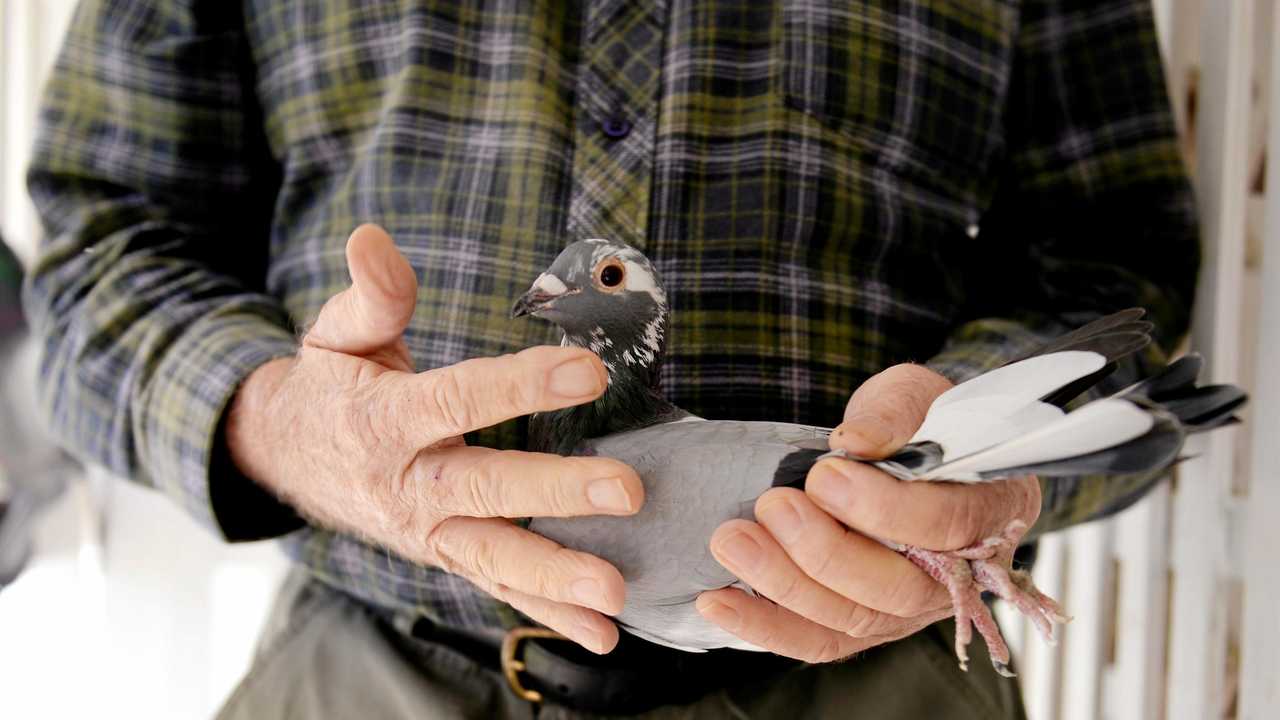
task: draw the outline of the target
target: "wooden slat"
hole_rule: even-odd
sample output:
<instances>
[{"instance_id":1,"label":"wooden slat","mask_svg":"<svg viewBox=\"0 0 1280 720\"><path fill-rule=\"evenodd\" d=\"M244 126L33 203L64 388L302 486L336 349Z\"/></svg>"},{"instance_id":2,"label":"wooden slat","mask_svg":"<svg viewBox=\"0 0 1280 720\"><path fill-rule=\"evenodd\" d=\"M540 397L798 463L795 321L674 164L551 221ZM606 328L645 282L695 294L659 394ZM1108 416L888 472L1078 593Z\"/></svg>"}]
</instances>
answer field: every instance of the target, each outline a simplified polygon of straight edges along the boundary
<instances>
[{"instance_id":1,"label":"wooden slat","mask_svg":"<svg viewBox=\"0 0 1280 720\"><path fill-rule=\"evenodd\" d=\"M1020 673L1028 720L1058 720L1060 716L1060 704L1062 681L1062 643L1051 647L1024 625L1024 653ZM1064 602L1069 613L1073 611L1069 599L1065 596L1067 563L1067 533L1060 532L1043 537L1039 542L1036 562L1032 572L1036 586L1048 595Z\"/></svg>"},{"instance_id":2,"label":"wooden slat","mask_svg":"<svg viewBox=\"0 0 1280 720\"><path fill-rule=\"evenodd\" d=\"M1262 299L1261 303L1252 425L1251 477L1246 515L1245 560L1240 717L1249 720L1275 717L1280 701L1280 570L1276 555L1280 542L1280 459L1274 444L1280 436L1280 375L1276 371L1276 359L1280 357L1280 39L1280 12L1273 12L1270 87L1270 122L1268 142L1267 214L1262 263Z\"/></svg>"},{"instance_id":3,"label":"wooden slat","mask_svg":"<svg viewBox=\"0 0 1280 720\"><path fill-rule=\"evenodd\" d=\"M1207 357L1207 377L1215 381L1235 380L1241 336L1239 318L1240 290L1243 271L1249 104L1250 94L1248 71L1251 60L1253 0L1236 0L1228 3L1205 3L1201 19L1202 66L1197 141L1197 180L1202 218L1204 258L1194 320L1192 346ZM1174 505L1172 638L1167 703L1169 717L1198 720L1220 716L1225 708L1226 623L1225 586L1230 527L1226 516L1233 468L1232 437L1227 432L1189 442L1188 451L1198 457L1184 464Z\"/></svg>"},{"instance_id":4,"label":"wooden slat","mask_svg":"<svg viewBox=\"0 0 1280 720\"><path fill-rule=\"evenodd\" d=\"M1113 521L1108 520L1076 527L1067 532L1069 545L1067 581L1067 610L1075 618L1062 632L1064 672L1061 704L1063 720L1094 720L1100 716L1102 679L1107 653L1106 637L1111 621L1108 611L1111 586L1111 549L1114 530Z\"/></svg>"},{"instance_id":5,"label":"wooden slat","mask_svg":"<svg viewBox=\"0 0 1280 720\"><path fill-rule=\"evenodd\" d=\"M1116 621L1116 652L1114 666L1107 679L1104 706L1106 717L1139 720L1154 720L1162 716L1165 687L1165 651L1167 628L1167 578L1170 502L1170 487L1165 483L1155 488L1146 499L1117 518L1115 544L1119 570Z\"/></svg>"}]
</instances>

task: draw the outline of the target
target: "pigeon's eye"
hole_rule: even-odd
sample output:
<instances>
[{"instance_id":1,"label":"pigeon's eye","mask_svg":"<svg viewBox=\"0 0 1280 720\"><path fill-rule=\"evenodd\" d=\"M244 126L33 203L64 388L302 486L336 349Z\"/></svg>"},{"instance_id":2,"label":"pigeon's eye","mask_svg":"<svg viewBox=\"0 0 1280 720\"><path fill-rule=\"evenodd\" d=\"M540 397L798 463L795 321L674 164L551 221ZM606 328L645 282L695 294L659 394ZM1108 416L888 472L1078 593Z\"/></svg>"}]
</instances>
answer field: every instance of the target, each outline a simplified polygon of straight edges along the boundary
<instances>
[{"instance_id":1,"label":"pigeon's eye","mask_svg":"<svg viewBox=\"0 0 1280 720\"><path fill-rule=\"evenodd\" d=\"M594 274L597 286L607 292L617 292L622 288L626 273L625 268L620 261L612 258L603 261L597 265Z\"/></svg>"}]
</instances>

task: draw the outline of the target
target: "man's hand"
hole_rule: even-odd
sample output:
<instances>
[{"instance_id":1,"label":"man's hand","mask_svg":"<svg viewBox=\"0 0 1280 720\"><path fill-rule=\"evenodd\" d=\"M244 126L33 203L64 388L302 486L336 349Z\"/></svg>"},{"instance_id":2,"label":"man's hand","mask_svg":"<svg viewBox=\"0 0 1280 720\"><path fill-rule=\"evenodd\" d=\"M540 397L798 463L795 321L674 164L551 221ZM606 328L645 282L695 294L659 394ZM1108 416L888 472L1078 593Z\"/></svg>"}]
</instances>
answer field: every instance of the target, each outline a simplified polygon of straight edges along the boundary
<instances>
[{"instance_id":1,"label":"man's hand","mask_svg":"<svg viewBox=\"0 0 1280 720\"><path fill-rule=\"evenodd\" d=\"M992 483L970 484L900 481L868 464L830 458L819 463L808 474L805 491L781 487L763 494L755 505L756 522L735 519L721 526L710 541L713 554L724 566L765 597L753 597L733 588L703 593L696 604L703 615L739 637L776 653L811 662L833 661L913 633L953 613L947 591L905 557L871 538L940 551L958 549L1003 532L1012 519L1022 519L1029 528L1040 513L1039 483L1031 477ZM897 365L871 378L852 395L843 422L831 436L831 446L865 459L879 459L892 454L916 432L934 398L951 386L945 378L919 365Z\"/></svg>"},{"instance_id":2,"label":"man's hand","mask_svg":"<svg viewBox=\"0 0 1280 720\"><path fill-rule=\"evenodd\" d=\"M506 517L633 514L643 502L643 488L635 472L618 461L602 458L575 458L465 446L461 435L519 416L576 405L596 398L606 389L607 373L597 356L583 349L540 347L503 357L475 359L415 375L402 335L414 309L418 288L414 272L382 229L366 225L353 232L346 250L353 286L327 301L296 357L271 362L252 373L234 398L227 425L228 448L237 467L318 523L371 539L414 561L434 565L469 579L479 587L596 652L607 652L617 643L617 626L602 615L621 612L625 591L621 573L601 558L564 548L512 524Z\"/></svg>"}]
</instances>

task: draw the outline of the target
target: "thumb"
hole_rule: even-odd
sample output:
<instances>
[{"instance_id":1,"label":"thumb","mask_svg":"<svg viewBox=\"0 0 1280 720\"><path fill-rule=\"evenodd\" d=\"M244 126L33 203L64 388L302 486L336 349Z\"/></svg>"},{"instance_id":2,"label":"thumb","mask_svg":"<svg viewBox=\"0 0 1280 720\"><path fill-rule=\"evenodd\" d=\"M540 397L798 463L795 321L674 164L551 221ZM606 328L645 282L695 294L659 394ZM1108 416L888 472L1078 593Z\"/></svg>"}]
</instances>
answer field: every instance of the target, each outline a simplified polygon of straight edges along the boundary
<instances>
[{"instance_id":1,"label":"thumb","mask_svg":"<svg viewBox=\"0 0 1280 720\"><path fill-rule=\"evenodd\" d=\"M934 399L953 385L946 378L920 365L898 364L871 377L856 390L846 408L844 422L833 431L830 441L831 449L840 449L861 458L878 459L890 455L907 442L920 426Z\"/></svg>"},{"instance_id":2,"label":"thumb","mask_svg":"<svg viewBox=\"0 0 1280 720\"><path fill-rule=\"evenodd\" d=\"M351 354L366 354L392 343L402 335L414 311L417 294L417 280L413 269L384 230L376 225L368 224L357 227L347 242L346 257L352 281L352 286L335 295L325 303L315 323L302 341L306 345Z\"/></svg>"}]
</instances>

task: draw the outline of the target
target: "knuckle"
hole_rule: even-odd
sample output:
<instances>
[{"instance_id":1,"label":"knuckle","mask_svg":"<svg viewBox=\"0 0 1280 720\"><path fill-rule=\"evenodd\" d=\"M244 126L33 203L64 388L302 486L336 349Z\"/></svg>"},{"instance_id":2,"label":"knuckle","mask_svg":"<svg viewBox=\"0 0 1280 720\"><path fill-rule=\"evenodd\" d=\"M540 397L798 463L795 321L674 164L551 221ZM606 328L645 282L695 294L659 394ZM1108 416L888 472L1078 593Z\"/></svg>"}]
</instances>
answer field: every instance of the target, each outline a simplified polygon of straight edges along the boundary
<instances>
[{"instance_id":1,"label":"knuckle","mask_svg":"<svg viewBox=\"0 0 1280 720\"><path fill-rule=\"evenodd\" d=\"M1034 525L1040 514L1042 505L1041 487L1038 478L1033 475L1029 475L1017 482L1022 491L1022 511L1019 517L1025 520L1028 526Z\"/></svg>"},{"instance_id":2,"label":"knuckle","mask_svg":"<svg viewBox=\"0 0 1280 720\"><path fill-rule=\"evenodd\" d=\"M426 451L419 453L414 463L413 472L417 477L415 481L419 484L426 505L437 512L453 514L459 510L459 505L451 484L445 478L445 466L441 459Z\"/></svg>"},{"instance_id":3,"label":"knuckle","mask_svg":"<svg viewBox=\"0 0 1280 720\"><path fill-rule=\"evenodd\" d=\"M838 637L833 634L826 634L818 644L812 646L804 655L803 660L811 664L819 664L831 662L840 658L842 654L842 645Z\"/></svg>"},{"instance_id":4,"label":"knuckle","mask_svg":"<svg viewBox=\"0 0 1280 720\"><path fill-rule=\"evenodd\" d=\"M908 528L903 510L904 504L890 493L884 492L879 487L870 489L859 497L848 517L859 521L859 529L866 530L873 534L895 536L891 539L910 540L900 537Z\"/></svg>"},{"instance_id":5,"label":"knuckle","mask_svg":"<svg viewBox=\"0 0 1280 720\"><path fill-rule=\"evenodd\" d=\"M874 634L876 616L874 612L867 608L853 603L842 627L847 635L854 637L866 637Z\"/></svg>"},{"instance_id":6,"label":"knuckle","mask_svg":"<svg viewBox=\"0 0 1280 720\"><path fill-rule=\"evenodd\" d=\"M530 580L531 591L535 595L548 598L563 596L564 574L560 565L553 560L544 560L533 564Z\"/></svg>"},{"instance_id":7,"label":"knuckle","mask_svg":"<svg viewBox=\"0 0 1280 720\"><path fill-rule=\"evenodd\" d=\"M545 561L538 563L534 584L538 593L549 598L568 597L567 587L573 580L581 578L592 578L600 580L600 574L593 565L577 552L563 547L556 547Z\"/></svg>"},{"instance_id":8,"label":"knuckle","mask_svg":"<svg viewBox=\"0 0 1280 720\"><path fill-rule=\"evenodd\" d=\"M781 649L785 647L782 635L782 608L776 604L769 602L768 618L753 618L746 623L746 639L756 638L750 642L781 653Z\"/></svg>"},{"instance_id":9,"label":"knuckle","mask_svg":"<svg viewBox=\"0 0 1280 720\"><path fill-rule=\"evenodd\" d=\"M809 575L820 582L831 577L837 566L839 550L834 547L834 543L825 539L802 540L800 545L793 552L797 563Z\"/></svg>"},{"instance_id":10,"label":"knuckle","mask_svg":"<svg viewBox=\"0 0 1280 720\"><path fill-rule=\"evenodd\" d=\"M517 355L506 355L499 359L511 366L512 372L501 373L501 377L505 380L503 397L508 398L509 405L506 409L513 414L532 412L538 410L541 404L543 378L540 365Z\"/></svg>"},{"instance_id":11,"label":"knuckle","mask_svg":"<svg viewBox=\"0 0 1280 720\"><path fill-rule=\"evenodd\" d=\"M932 609L928 604L929 596L921 593L917 583L918 576L905 572L900 572L895 574L893 578L887 582L884 592L884 611L898 617L913 617ZM874 613L870 613L872 621L876 617ZM870 634L872 628L866 628Z\"/></svg>"},{"instance_id":12,"label":"knuckle","mask_svg":"<svg viewBox=\"0 0 1280 720\"><path fill-rule=\"evenodd\" d=\"M582 483L572 482L575 464L560 462L558 468L547 475L546 480L530 482L526 485L529 492L535 495L533 499L542 514L553 516L567 516L576 514L579 509L586 508L585 489Z\"/></svg>"},{"instance_id":13,"label":"knuckle","mask_svg":"<svg viewBox=\"0 0 1280 720\"><path fill-rule=\"evenodd\" d=\"M357 392L343 397L339 404L338 421L342 436L354 439L357 446L370 453L376 452L384 443L385 439L372 411L377 404L369 401L364 392Z\"/></svg>"},{"instance_id":14,"label":"knuckle","mask_svg":"<svg viewBox=\"0 0 1280 720\"><path fill-rule=\"evenodd\" d=\"M456 524L445 518L433 527L424 539L424 544L427 548L430 561L437 566L447 572L459 575L464 574L464 566L460 559L462 554L459 549L461 542L457 537ZM473 581L481 585L488 583L487 579L474 577Z\"/></svg>"},{"instance_id":15,"label":"knuckle","mask_svg":"<svg viewBox=\"0 0 1280 720\"><path fill-rule=\"evenodd\" d=\"M960 502L948 503L943 507L941 520L936 526L944 529L940 537L941 547L930 549L941 550L952 550L968 547L979 540L982 522L987 513L987 503L985 499L985 493L965 492Z\"/></svg>"},{"instance_id":16,"label":"knuckle","mask_svg":"<svg viewBox=\"0 0 1280 720\"><path fill-rule=\"evenodd\" d=\"M463 571L470 571L495 583L504 582L499 571L494 544L484 535L479 534L457 543L453 546L451 556Z\"/></svg>"},{"instance_id":17,"label":"knuckle","mask_svg":"<svg viewBox=\"0 0 1280 720\"><path fill-rule=\"evenodd\" d=\"M449 486L450 499L454 504L455 510L480 517L496 517L501 515L499 506L487 490L489 486L488 480L489 474L488 463L478 462L469 465L443 483Z\"/></svg>"},{"instance_id":18,"label":"knuckle","mask_svg":"<svg viewBox=\"0 0 1280 720\"><path fill-rule=\"evenodd\" d=\"M799 576L795 573L787 573L778 580L774 594L774 601L781 605L790 607L803 599L804 589Z\"/></svg>"},{"instance_id":19,"label":"knuckle","mask_svg":"<svg viewBox=\"0 0 1280 720\"><path fill-rule=\"evenodd\" d=\"M418 486L409 467L391 473L380 483L376 484L372 499L374 507L379 508L382 528L388 537L409 539L415 536L419 507L417 490Z\"/></svg>"},{"instance_id":20,"label":"knuckle","mask_svg":"<svg viewBox=\"0 0 1280 720\"><path fill-rule=\"evenodd\" d=\"M914 388L940 392L952 384L946 378L925 366L915 363L905 362L894 365L887 369L885 373L891 373L895 381ZM917 395L925 395L928 393L920 393Z\"/></svg>"},{"instance_id":21,"label":"knuckle","mask_svg":"<svg viewBox=\"0 0 1280 720\"><path fill-rule=\"evenodd\" d=\"M455 368L448 371L434 373L428 391L428 397L430 406L443 434L450 436L460 434L470 427L477 410L473 399L469 393L465 392L459 371Z\"/></svg>"},{"instance_id":22,"label":"knuckle","mask_svg":"<svg viewBox=\"0 0 1280 720\"><path fill-rule=\"evenodd\" d=\"M865 608L855 602L850 602L846 604L839 620L836 624L836 629L850 636L857 637L861 636L865 629Z\"/></svg>"}]
</instances>

